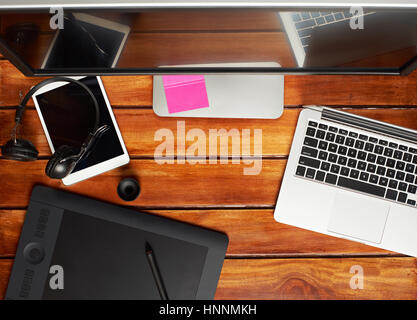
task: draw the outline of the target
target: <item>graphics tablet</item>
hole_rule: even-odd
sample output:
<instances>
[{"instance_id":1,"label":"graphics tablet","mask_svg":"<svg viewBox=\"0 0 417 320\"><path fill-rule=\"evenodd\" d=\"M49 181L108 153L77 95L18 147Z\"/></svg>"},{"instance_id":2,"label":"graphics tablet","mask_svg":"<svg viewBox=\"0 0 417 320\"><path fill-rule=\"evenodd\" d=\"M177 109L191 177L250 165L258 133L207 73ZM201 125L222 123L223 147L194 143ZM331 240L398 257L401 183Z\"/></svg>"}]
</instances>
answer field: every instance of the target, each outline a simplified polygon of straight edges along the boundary
<instances>
[{"instance_id":1,"label":"graphics tablet","mask_svg":"<svg viewBox=\"0 0 417 320\"><path fill-rule=\"evenodd\" d=\"M226 235L198 227L97 201L76 195L37 185L32 193L5 299L140 299L144 300L161 298L145 250L146 242L151 245L169 300L188 299L213 299L227 248L228 240Z\"/></svg>"}]
</instances>

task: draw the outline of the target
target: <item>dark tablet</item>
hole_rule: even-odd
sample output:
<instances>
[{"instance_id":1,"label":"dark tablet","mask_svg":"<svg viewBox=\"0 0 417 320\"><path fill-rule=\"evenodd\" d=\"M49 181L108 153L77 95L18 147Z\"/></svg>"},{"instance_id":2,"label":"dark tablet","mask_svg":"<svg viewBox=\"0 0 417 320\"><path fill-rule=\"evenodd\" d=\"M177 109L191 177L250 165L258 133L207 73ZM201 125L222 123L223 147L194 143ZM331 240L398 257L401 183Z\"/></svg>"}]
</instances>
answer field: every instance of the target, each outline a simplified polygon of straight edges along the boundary
<instances>
[{"instance_id":1,"label":"dark tablet","mask_svg":"<svg viewBox=\"0 0 417 320\"><path fill-rule=\"evenodd\" d=\"M112 205L53 189L37 186L33 190L6 294L6 299L160 299L160 295L148 260L145 253L145 244L150 243L169 299L213 299L215 294L229 239L224 234L140 212Z\"/></svg>"}]
</instances>

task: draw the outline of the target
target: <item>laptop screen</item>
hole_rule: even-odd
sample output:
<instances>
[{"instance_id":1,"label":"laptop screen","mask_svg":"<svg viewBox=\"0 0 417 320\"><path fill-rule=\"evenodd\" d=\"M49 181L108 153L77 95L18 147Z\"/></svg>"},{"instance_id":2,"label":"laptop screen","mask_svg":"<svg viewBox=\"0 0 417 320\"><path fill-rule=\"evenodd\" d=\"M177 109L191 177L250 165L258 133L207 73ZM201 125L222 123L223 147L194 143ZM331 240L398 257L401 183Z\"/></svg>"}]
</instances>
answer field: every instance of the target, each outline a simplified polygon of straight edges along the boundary
<instances>
[{"instance_id":1,"label":"laptop screen","mask_svg":"<svg viewBox=\"0 0 417 320\"><path fill-rule=\"evenodd\" d=\"M194 73L205 71L210 72L224 71L219 64L230 71L243 72L271 71L276 72L330 71L335 72L396 72L417 58L417 10L366 9L356 7L330 10L301 9L297 11L280 11L276 9L228 9L128 11L113 9L105 11L91 10L80 12L68 10L53 15L46 11L23 13L8 11L0 12L0 37L2 41L0 48L5 55L13 53L14 58L37 74L129 73L163 73L179 71ZM259 63L267 63L267 67L259 68Z\"/></svg>"}]
</instances>

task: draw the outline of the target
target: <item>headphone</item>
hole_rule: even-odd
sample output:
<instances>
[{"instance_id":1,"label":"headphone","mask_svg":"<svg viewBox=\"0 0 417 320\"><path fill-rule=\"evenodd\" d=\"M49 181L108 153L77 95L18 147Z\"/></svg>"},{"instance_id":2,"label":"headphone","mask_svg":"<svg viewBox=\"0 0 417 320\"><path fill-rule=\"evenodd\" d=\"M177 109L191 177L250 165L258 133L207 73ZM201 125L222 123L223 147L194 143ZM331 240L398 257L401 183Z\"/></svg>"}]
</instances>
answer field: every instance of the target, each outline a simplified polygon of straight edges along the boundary
<instances>
[{"instance_id":1,"label":"headphone","mask_svg":"<svg viewBox=\"0 0 417 320\"><path fill-rule=\"evenodd\" d=\"M99 127L100 115L99 106L97 100L91 90L83 82L66 77L58 77L45 80L39 83L32 88L30 90L22 100L16 111L15 120L15 125L12 131L12 139L8 141L5 145L1 147L2 155L7 159L21 161L32 161L37 160L38 152L34 145L30 141L23 139L18 139L17 134L18 128L21 123L24 112L28 101L38 90L49 84L57 82L66 82L73 83L84 89L88 94L93 102L95 110L95 123L93 131L90 132L80 147L65 145L58 147L47 164L45 170L46 175L53 179L62 179L69 175L74 169L78 162L87 156L94 146L98 138L109 129L109 125Z\"/></svg>"}]
</instances>

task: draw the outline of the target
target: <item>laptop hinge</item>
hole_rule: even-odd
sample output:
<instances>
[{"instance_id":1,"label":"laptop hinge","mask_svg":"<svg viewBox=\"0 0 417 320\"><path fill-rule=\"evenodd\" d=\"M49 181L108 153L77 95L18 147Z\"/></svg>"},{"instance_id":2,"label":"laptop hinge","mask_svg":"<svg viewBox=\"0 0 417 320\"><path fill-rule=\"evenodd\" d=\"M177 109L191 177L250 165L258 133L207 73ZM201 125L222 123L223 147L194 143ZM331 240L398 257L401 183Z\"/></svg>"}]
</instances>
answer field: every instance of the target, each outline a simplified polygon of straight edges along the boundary
<instances>
[{"instance_id":1,"label":"laptop hinge","mask_svg":"<svg viewBox=\"0 0 417 320\"><path fill-rule=\"evenodd\" d=\"M417 143L417 133L410 130L403 129L392 126L383 123L378 121L370 120L361 117L340 112L326 108L323 108L322 113L322 119L334 121L356 127L366 130L389 136L414 143Z\"/></svg>"}]
</instances>

